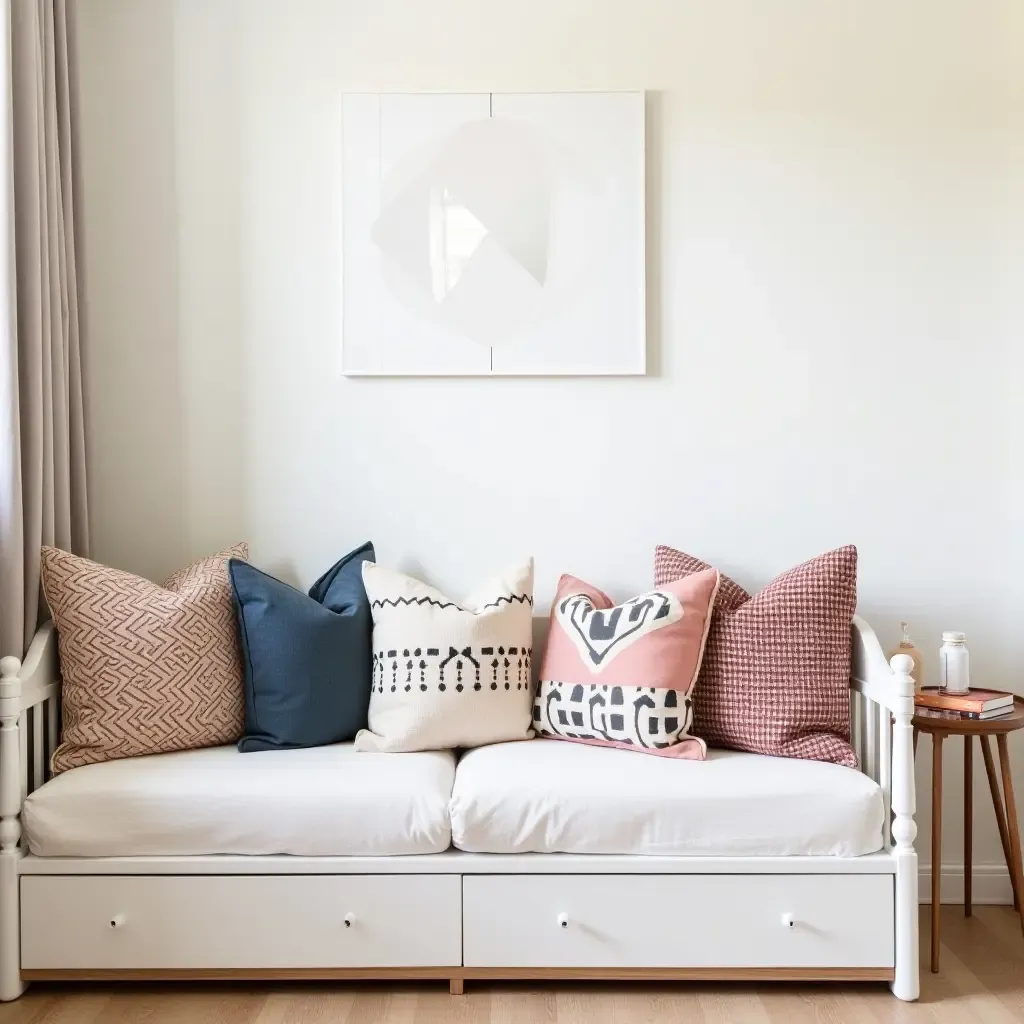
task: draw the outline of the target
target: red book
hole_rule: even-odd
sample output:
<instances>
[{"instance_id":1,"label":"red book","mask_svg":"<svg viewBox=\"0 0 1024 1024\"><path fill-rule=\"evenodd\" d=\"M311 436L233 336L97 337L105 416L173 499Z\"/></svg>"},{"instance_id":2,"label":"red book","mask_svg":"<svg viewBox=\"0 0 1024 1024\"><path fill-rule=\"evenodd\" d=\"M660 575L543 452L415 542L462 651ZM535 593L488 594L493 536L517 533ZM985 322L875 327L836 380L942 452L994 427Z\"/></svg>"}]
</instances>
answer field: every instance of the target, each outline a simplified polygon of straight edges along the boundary
<instances>
[{"instance_id":1,"label":"red book","mask_svg":"<svg viewBox=\"0 0 1024 1024\"><path fill-rule=\"evenodd\" d=\"M964 695L945 694L937 687L925 687L915 697L915 706L925 708L954 711L976 715L1013 707L1014 695L1008 692L974 688Z\"/></svg>"}]
</instances>

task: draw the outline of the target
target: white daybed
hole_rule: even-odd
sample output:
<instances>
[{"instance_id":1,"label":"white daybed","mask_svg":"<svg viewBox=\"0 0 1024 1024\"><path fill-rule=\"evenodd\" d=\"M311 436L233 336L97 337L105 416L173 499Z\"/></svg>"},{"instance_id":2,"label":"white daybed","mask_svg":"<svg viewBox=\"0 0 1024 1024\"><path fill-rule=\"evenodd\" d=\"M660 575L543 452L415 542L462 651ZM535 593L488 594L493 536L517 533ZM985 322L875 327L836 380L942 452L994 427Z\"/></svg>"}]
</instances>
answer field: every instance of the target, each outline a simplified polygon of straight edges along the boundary
<instances>
[{"instance_id":1,"label":"white daybed","mask_svg":"<svg viewBox=\"0 0 1024 1024\"><path fill-rule=\"evenodd\" d=\"M460 993L465 980L496 978L776 979L885 980L900 999L918 998L918 938L910 658L894 657L891 669L868 625L854 620L851 707L863 774L832 765L720 751L698 765L555 741L503 744L471 751L457 763L453 753L357 754L348 746L244 755L220 748L90 765L47 780L47 761L57 739L59 672L53 626L41 628L25 659L0 662L0 999L11 1000L35 979L230 978L440 978Z\"/></svg>"}]
</instances>

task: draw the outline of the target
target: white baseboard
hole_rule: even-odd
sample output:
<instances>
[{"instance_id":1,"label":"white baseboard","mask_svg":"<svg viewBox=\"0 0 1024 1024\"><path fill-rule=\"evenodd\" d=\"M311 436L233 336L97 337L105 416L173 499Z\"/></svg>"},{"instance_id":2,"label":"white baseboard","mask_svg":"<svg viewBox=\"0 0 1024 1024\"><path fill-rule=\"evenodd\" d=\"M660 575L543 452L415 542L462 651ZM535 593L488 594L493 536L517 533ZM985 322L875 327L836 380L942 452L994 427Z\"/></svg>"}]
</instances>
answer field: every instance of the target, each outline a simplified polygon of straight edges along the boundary
<instances>
[{"instance_id":1,"label":"white baseboard","mask_svg":"<svg viewBox=\"0 0 1024 1024\"><path fill-rule=\"evenodd\" d=\"M1012 890L1009 874L1005 864L974 864L973 872L972 902L981 905L989 904L1002 905L1012 905ZM945 864L942 869L940 888L940 902L944 904L962 904L964 892L964 864ZM931 866L922 866L919 872L919 901L923 904L931 904Z\"/></svg>"}]
</instances>

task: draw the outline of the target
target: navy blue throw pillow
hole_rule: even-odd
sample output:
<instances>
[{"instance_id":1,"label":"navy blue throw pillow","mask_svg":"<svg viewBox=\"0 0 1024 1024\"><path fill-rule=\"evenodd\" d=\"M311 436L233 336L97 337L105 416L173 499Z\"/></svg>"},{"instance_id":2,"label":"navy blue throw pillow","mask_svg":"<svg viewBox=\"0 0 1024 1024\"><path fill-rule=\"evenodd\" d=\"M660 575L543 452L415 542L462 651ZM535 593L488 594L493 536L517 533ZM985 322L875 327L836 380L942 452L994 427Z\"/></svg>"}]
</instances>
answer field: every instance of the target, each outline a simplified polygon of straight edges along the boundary
<instances>
[{"instance_id":1,"label":"navy blue throw pillow","mask_svg":"<svg viewBox=\"0 0 1024 1024\"><path fill-rule=\"evenodd\" d=\"M238 622L245 681L245 734L237 746L241 752L316 746L351 740L359 729L366 727L372 671L371 658L372 617L361 574L362 561L376 561L373 546L369 542L341 559L312 586L308 596L239 559L228 560Z\"/></svg>"}]
</instances>

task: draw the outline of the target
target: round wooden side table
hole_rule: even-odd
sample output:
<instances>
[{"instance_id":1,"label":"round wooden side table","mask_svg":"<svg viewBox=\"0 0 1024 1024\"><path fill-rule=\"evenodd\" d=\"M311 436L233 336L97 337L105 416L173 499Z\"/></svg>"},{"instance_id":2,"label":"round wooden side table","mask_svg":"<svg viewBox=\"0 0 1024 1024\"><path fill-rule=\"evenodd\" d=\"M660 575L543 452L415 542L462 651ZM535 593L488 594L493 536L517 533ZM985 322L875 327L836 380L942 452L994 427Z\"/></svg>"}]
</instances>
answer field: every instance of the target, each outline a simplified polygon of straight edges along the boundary
<instances>
[{"instance_id":1,"label":"round wooden side table","mask_svg":"<svg viewBox=\"0 0 1024 1024\"><path fill-rule=\"evenodd\" d=\"M972 911L973 747L974 736L979 737L1001 842L1011 881L1014 908L1021 917L1021 926L1024 933L1024 910L1021 905L1024 894L1024 870L1017 812L1012 782L1007 740L1008 733L1024 728L1024 699L1016 697L1012 713L986 720L965 718L947 713L918 708L913 719L915 755L918 735L922 731L931 735L933 744L931 863L931 972L939 971L939 925L941 862L942 787L942 757L944 740L951 736L962 736L964 740L964 913L969 917ZM994 735L998 747L1003 793L1001 798L990 741Z\"/></svg>"}]
</instances>

